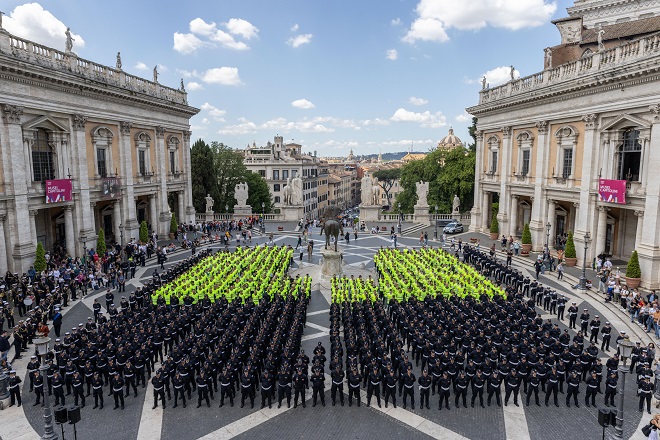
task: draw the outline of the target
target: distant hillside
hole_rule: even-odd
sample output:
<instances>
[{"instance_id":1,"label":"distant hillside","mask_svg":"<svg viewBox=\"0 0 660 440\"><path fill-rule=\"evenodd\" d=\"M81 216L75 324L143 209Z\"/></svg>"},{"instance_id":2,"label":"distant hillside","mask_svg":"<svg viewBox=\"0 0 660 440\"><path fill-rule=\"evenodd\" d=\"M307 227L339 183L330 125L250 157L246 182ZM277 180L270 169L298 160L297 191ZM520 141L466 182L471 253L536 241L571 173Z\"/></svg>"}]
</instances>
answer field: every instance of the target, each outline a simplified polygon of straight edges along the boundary
<instances>
[{"instance_id":1,"label":"distant hillside","mask_svg":"<svg viewBox=\"0 0 660 440\"><path fill-rule=\"evenodd\" d=\"M399 160L409 153L406 151L402 151L404 152L400 152L386 153L382 154L382 161L388 161ZM379 154L375 153L377 154L364 155L364 159L377 159ZM428 151L413 151L412 154L423 154L428 153Z\"/></svg>"}]
</instances>

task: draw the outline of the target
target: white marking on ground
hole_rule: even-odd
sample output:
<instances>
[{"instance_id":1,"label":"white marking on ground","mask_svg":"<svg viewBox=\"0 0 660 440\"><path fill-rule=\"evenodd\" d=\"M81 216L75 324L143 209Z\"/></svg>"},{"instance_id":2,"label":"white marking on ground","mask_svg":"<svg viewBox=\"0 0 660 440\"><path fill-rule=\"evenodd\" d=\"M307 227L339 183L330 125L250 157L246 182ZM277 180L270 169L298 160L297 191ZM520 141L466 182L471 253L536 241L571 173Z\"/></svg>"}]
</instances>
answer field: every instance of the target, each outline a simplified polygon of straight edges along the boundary
<instances>
[{"instance_id":1,"label":"white marking on ground","mask_svg":"<svg viewBox=\"0 0 660 440\"><path fill-rule=\"evenodd\" d=\"M158 440L161 438L161 434L163 421L163 414L162 401L159 401L159 405L156 409L152 409L153 405L153 386L149 380L145 389L144 387L145 396L140 418L139 429L137 435L137 440ZM160 368L160 364L157 364L156 369Z\"/></svg>"},{"instance_id":2,"label":"white marking on ground","mask_svg":"<svg viewBox=\"0 0 660 440\"><path fill-rule=\"evenodd\" d=\"M506 435L507 440L526 440L531 438L530 435L524 410L524 406L522 402L522 392L519 398L521 406L517 407L512 402L510 405L502 407L503 411Z\"/></svg>"},{"instance_id":3,"label":"white marking on ground","mask_svg":"<svg viewBox=\"0 0 660 440\"><path fill-rule=\"evenodd\" d=\"M307 316L313 316L322 314L331 312L330 311L330 309L323 309L325 310L321 310L313 312L309 312L308 311Z\"/></svg>"}]
</instances>

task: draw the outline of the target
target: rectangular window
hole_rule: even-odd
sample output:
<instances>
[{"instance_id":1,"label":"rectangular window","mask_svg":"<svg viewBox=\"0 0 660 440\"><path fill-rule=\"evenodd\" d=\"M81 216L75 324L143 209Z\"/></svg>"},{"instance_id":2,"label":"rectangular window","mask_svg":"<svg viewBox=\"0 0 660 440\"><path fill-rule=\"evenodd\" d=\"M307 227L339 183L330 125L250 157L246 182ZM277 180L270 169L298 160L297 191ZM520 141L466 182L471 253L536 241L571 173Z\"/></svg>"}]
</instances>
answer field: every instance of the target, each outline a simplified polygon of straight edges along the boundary
<instances>
[{"instance_id":1,"label":"rectangular window","mask_svg":"<svg viewBox=\"0 0 660 440\"><path fill-rule=\"evenodd\" d=\"M273 180L280 180L279 177L279 170L273 170Z\"/></svg>"},{"instance_id":2,"label":"rectangular window","mask_svg":"<svg viewBox=\"0 0 660 440\"><path fill-rule=\"evenodd\" d=\"M563 158L562 176L564 179L568 179L571 175L572 168L573 150L569 148L570 149L564 149Z\"/></svg>"},{"instance_id":3,"label":"rectangular window","mask_svg":"<svg viewBox=\"0 0 660 440\"><path fill-rule=\"evenodd\" d=\"M523 176L527 176L529 172L530 162L530 150L523 150L522 155L522 174Z\"/></svg>"},{"instance_id":4,"label":"rectangular window","mask_svg":"<svg viewBox=\"0 0 660 440\"><path fill-rule=\"evenodd\" d=\"M280 184L274 184L273 187L273 192L279 192L280 190Z\"/></svg>"},{"instance_id":5,"label":"rectangular window","mask_svg":"<svg viewBox=\"0 0 660 440\"><path fill-rule=\"evenodd\" d=\"M497 172L498 160L498 152L496 151L492 151L491 154L491 167L490 172L493 173Z\"/></svg>"},{"instance_id":6,"label":"rectangular window","mask_svg":"<svg viewBox=\"0 0 660 440\"><path fill-rule=\"evenodd\" d=\"M138 149L138 162L139 174L143 176L146 175L147 170L146 167L146 150L144 150L140 149L139 151Z\"/></svg>"},{"instance_id":7,"label":"rectangular window","mask_svg":"<svg viewBox=\"0 0 660 440\"><path fill-rule=\"evenodd\" d=\"M42 181L54 179L54 168L52 154L51 152L39 151L32 151L32 157L34 172L34 181Z\"/></svg>"},{"instance_id":8,"label":"rectangular window","mask_svg":"<svg viewBox=\"0 0 660 440\"><path fill-rule=\"evenodd\" d=\"M175 159L175 151L170 151L169 154L170 167L170 171L173 175L176 170Z\"/></svg>"},{"instance_id":9,"label":"rectangular window","mask_svg":"<svg viewBox=\"0 0 660 440\"><path fill-rule=\"evenodd\" d=\"M274 203L280 203L281 200L279 196L275 196L274 199Z\"/></svg>"},{"instance_id":10,"label":"rectangular window","mask_svg":"<svg viewBox=\"0 0 660 440\"><path fill-rule=\"evenodd\" d=\"M292 179L296 177L297 173L297 170L293 169L295 170L291 170L291 177Z\"/></svg>"},{"instance_id":11,"label":"rectangular window","mask_svg":"<svg viewBox=\"0 0 660 440\"><path fill-rule=\"evenodd\" d=\"M100 176L104 178L107 177L107 170L106 153L106 149L104 148L98 148L97 151L97 163L99 177Z\"/></svg>"},{"instance_id":12,"label":"rectangular window","mask_svg":"<svg viewBox=\"0 0 660 440\"><path fill-rule=\"evenodd\" d=\"M259 175L264 178L266 177L266 171L264 170L258 170Z\"/></svg>"},{"instance_id":13,"label":"rectangular window","mask_svg":"<svg viewBox=\"0 0 660 440\"><path fill-rule=\"evenodd\" d=\"M282 170L282 180L284 180L288 179L289 175L289 171L287 170Z\"/></svg>"}]
</instances>

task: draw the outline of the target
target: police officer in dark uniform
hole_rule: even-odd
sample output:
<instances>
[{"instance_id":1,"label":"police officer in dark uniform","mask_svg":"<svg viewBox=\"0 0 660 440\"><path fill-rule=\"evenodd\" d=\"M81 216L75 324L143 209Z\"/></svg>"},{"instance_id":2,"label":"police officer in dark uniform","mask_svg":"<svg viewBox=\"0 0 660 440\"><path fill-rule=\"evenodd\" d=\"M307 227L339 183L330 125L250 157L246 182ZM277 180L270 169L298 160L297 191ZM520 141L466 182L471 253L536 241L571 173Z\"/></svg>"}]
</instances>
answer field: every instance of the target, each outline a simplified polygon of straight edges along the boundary
<instances>
[{"instance_id":1,"label":"police officer in dark uniform","mask_svg":"<svg viewBox=\"0 0 660 440\"><path fill-rule=\"evenodd\" d=\"M414 390L414 384L416 381L415 375L413 373L410 367L404 375L403 374L402 380L404 385L403 392L403 408L406 409L406 404L408 395L410 397L411 407L414 411L415 407Z\"/></svg>"},{"instance_id":2,"label":"police officer in dark uniform","mask_svg":"<svg viewBox=\"0 0 660 440\"><path fill-rule=\"evenodd\" d=\"M652 414L650 409L651 405L651 399L654 389L654 385L650 381L650 377L646 376L643 381L641 381L638 387L639 401L639 411L643 412L644 401L646 401L646 405L648 414ZM20 399L19 401L19 407L20 405Z\"/></svg>"},{"instance_id":3,"label":"police officer in dark uniform","mask_svg":"<svg viewBox=\"0 0 660 440\"><path fill-rule=\"evenodd\" d=\"M76 370L72 378L72 385L74 397L74 405L78 406L79 397L81 400L81 408L85 408L85 397L83 388L84 382L84 378L80 375L79 371Z\"/></svg>"},{"instance_id":4,"label":"police officer in dark uniform","mask_svg":"<svg viewBox=\"0 0 660 440\"><path fill-rule=\"evenodd\" d=\"M162 378L160 368L152 378L151 382L154 389L154 404L152 409L157 408L158 404L158 400L160 396L163 409L167 408L166 407L165 394L164 387L164 383ZM115 392L115 410L117 403L117 396ZM121 397L122 407L123 410L123 394ZM114 385L113 388L114 391Z\"/></svg>"},{"instance_id":5,"label":"police officer in dark uniform","mask_svg":"<svg viewBox=\"0 0 660 440\"><path fill-rule=\"evenodd\" d=\"M322 406L325 406L325 396L324 392L325 382L324 384L325 378L322 369L315 369L310 379L312 383L313 395L313 407L316 406L317 398L320 393L320 398Z\"/></svg>"},{"instance_id":6,"label":"police officer in dark uniform","mask_svg":"<svg viewBox=\"0 0 660 440\"><path fill-rule=\"evenodd\" d=\"M424 408L424 403L426 400L426 408L430 409L429 401L430 393L430 389L432 381L432 377L428 374L428 370L424 369L422 374L419 378L418 381L420 392L420 408Z\"/></svg>"},{"instance_id":7,"label":"police officer in dark uniform","mask_svg":"<svg viewBox=\"0 0 660 440\"><path fill-rule=\"evenodd\" d=\"M16 374L16 371L12 370L11 369L8 384L10 395L10 407L15 405L17 403L18 407L22 406L20 385L22 381Z\"/></svg>"},{"instance_id":8,"label":"police officer in dark uniform","mask_svg":"<svg viewBox=\"0 0 660 440\"><path fill-rule=\"evenodd\" d=\"M442 408L443 402L444 399L445 405L447 410L450 410L449 402L451 381L446 371L445 371L439 381L439 387L438 391L439 397L439 410L443 409Z\"/></svg>"},{"instance_id":9,"label":"police officer in dark uniform","mask_svg":"<svg viewBox=\"0 0 660 440\"><path fill-rule=\"evenodd\" d=\"M579 408L578 396L579 392L580 380L575 370L571 372L571 373L567 380L566 406L570 408L570 400L571 396L573 396L575 407Z\"/></svg>"},{"instance_id":10,"label":"police officer in dark uniform","mask_svg":"<svg viewBox=\"0 0 660 440\"><path fill-rule=\"evenodd\" d=\"M41 401L44 395L44 389L43 385L44 383L44 379L39 370L36 370L32 375L32 381L34 389L36 401L32 406L38 406ZM44 406L43 402L41 406Z\"/></svg>"},{"instance_id":11,"label":"police officer in dark uniform","mask_svg":"<svg viewBox=\"0 0 660 440\"><path fill-rule=\"evenodd\" d=\"M201 407L202 402L204 399L210 409L209 391L208 386L208 378L207 378L204 370L201 370L199 374L196 378L196 382L198 395L198 403L197 408ZM251 400L252 408L254 407L254 395L252 392L250 396ZM165 401L163 397L163 407L165 407Z\"/></svg>"},{"instance_id":12,"label":"police officer in dark uniform","mask_svg":"<svg viewBox=\"0 0 660 440\"><path fill-rule=\"evenodd\" d=\"M488 394L487 403L489 407L491 404L491 400L493 395L495 395L498 407L501 407L501 393L500 388L502 381L502 377L498 373L498 371L493 371L493 373L488 377L487 382L487 386Z\"/></svg>"},{"instance_id":13,"label":"police officer in dark uniform","mask_svg":"<svg viewBox=\"0 0 660 440\"><path fill-rule=\"evenodd\" d=\"M571 329L575 329L576 327L576 322L578 314L578 309L576 305L576 302L572 302L572 305L570 306L568 310L569 322L569 328Z\"/></svg>"},{"instance_id":14,"label":"police officer in dark uniform","mask_svg":"<svg viewBox=\"0 0 660 440\"><path fill-rule=\"evenodd\" d=\"M335 367L331 374L332 385L331 386L331 393L332 405L335 406L336 402L336 397L338 391L339 395L341 406L344 406L343 382L345 375L341 368L341 363L338 363Z\"/></svg>"},{"instance_id":15,"label":"police officer in dark uniform","mask_svg":"<svg viewBox=\"0 0 660 440\"><path fill-rule=\"evenodd\" d=\"M522 378L521 376L517 374L517 370L513 369L505 379L505 398L504 403L507 407L509 398L513 393L514 400L514 404L519 407L518 400L518 396L520 388L520 385Z\"/></svg>"},{"instance_id":16,"label":"police officer in dark uniform","mask_svg":"<svg viewBox=\"0 0 660 440\"><path fill-rule=\"evenodd\" d=\"M100 371L95 371L93 377L92 382L93 394L95 403L92 409L96 409L100 405L100 409L103 409L104 402L103 397L104 392L103 391L104 382L103 378L99 372Z\"/></svg>"},{"instance_id":17,"label":"police officer in dark uniform","mask_svg":"<svg viewBox=\"0 0 660 440\"><path fill-rule=\"evenodd\" d=\"M305 389L309 389L309 381L307 375L300 366L292 376L292 381L294 389L294 408L297 408L298 402L299 396L302 403L303 408L306 407L305 400Z\"/></svg>"},{"instance_id":18,"label":"police officer in dark uniform","mask_svg":"<svg viewBox=\"0 0 660 440\"><path fill-rule=\"evenodd\" d=\"M609 321L606 321L605 326L603 327L601 331L602 337L602 341L600 349L603 351L609 352L609 347L611 339L611 335L612 329Z\"/></svg>"},{"instance_id":19,"label":"police officer in dark uniform","mask_svg":"<svg viewBox=\"0 0 660 440\"><path fill-rule=\"evenodd\" d=\"M377 403L379 408L381 407L380 388L382 378L381 374L377 368L373 368L373 370L369 373L368 377L367 398L367 407L371 406L370 405L372 395L376 395Z\"/></svg>"},{"instance_id":20,"label":"police officer in dark uniform","mask_svg":"<svg viewBox=\"0 0 660 440\"><path fill-rule=\"evenodd\" d=\"M605 406L615 406L614 402L614 398L617 393L617 389L618 377L616 372L614 370L609 376L606 380L605 387Z\"/></svg>"},{"instance_id":21,"label":"police officer in dark uniform","mask_svg":"<svg viewBox=\"0 0 660 440\"><path fill-rule=\"evenodd\" d=\"M383 391L385 402L385 408L387 408L389 399L390 398L395 409L397 407L396 402L396 388L397 378L394 369L390 369L388 375L387 373L384 379L384 393Z\"/></svg>"},{"instance_id":22,"label":"police officer in dark uniform","mask_svg":"<svg viewBox=\"0 0 660 440\"><path fill-rule=\"evenodd\" d=\"M269 409L272 408L273 384L273 380L270 374L268 369L264 369L264 370L261 376L261 399L262 397L261 406L262 410L265 406L266 399L268 399L268 405ZM342 405L343 403L343 396L342 398Z\"/></svg>"}]
</instances>

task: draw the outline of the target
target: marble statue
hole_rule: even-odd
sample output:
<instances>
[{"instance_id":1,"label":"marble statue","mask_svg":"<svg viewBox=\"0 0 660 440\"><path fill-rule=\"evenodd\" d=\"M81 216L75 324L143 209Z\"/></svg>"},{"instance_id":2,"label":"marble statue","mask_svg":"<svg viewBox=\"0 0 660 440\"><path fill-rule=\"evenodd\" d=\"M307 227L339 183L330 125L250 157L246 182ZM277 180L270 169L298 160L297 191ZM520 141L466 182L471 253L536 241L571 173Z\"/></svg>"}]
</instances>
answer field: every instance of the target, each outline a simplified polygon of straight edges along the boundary
<instances>
[{"instance_id":1,"label":"marble statue","mask_svg":"<svg viewBox=\"0 0 660 440\"><path fill-rule=\"evenodd\" d=\"M372 191L372 206L381 206L381 188L379 184L377 179L373 179L373 183L371 193Z\"/></svg>"},{"instance_id":2,"label":"marble statue","mask_svg":"<svg viewBox=\"0 0 660 440\"><path fill-rule=\"evenodd\" d=\"M601 28L598 33L598 50L599 52L604 50L605 49L603 39L603 37L605 33L605 31Z\"/></svg>"},{"instance_id":3,"label":"marble statue","mask_svg":"<svg viewBox=\"0 0 660 440\"><path fill-rule=\"evenodd\" d=\"M181 79L180 86L180 90L183 92L185 92L184 81L182 77Z\"/></svg>"},{"instance_id":4,"label":"marble statue","mask_svg":"<svg viewBox=\"0 0 660 440\"><path fill-rule=\"evenodd\" d=\"M207 195L205 199L206 203L206 212L213 212L214 199L208 194Z\"/></svg>"},{"instance_id":5,"label":"marble statue","mask_svg":"<svg viewBox=\"0 0 660 440\"><path fill-rule=\"evenodd\" d=\"M291 205L292 189L291 183L291 179L290 176L287 180L286 186L282 189L283 195L283 203L286 205Z\"/></svg>"},{"instance_id":6,"label":"marble statue","mask_svg":"<svg viewBox=\"0 0 660 440\"><path fill-rule=\"evenodd\" d=\"M460 200L458 196L456 194L453 199L453 205L452 212L455 213L459 213L460 211Z\"/></svg>"},{"instance_id":7,"label":"marble statue","mask_svg":"<svg viewBox=\"0 0 660 440\"><path fill-rule=\"evenodd\" d=\"M120 52L117 53L116 62L116 69L118 70L122 70L122 62Z\"/></svg>"},{"instance_id":8,"label":"marble statue","mask_svg":"<svg viewBox=\"0 0 660 440\"><path fill-rule=\"evenodd\" d=\"M361 197L362 205L366 206L371 205L373 200L372 181L371 177L368 176L364 176L361 181Z\"/></svg>"},{"instance_id":9,"label":"marble statue","mask_svg":"<svg viewBox=\"0 0 660 440\"><path fill-rule=\"evenodd\" d=\"M291 200L291 205L296 206L301 206L303 203L303 183L301 177L294 177L291 182L292 189Z\"/></svg>"},{"instance_id":10,"label":"marble statue","mask_svg":"<svg viewBox=\"0 0 660 440\"><path fill-rule=\"evenodd\" d=\"M428 207L427 196L429 188L429 182L425 182L419 181L421 182L416 182L416 190L418 197L416 206L424 207Z\"/></svg>"},{"instance_id":11,"label":"marble statue","mask_svg":"<svg viewBox=\"0 0 660 440\"><path fill-rule=\"evenodd\" d=\"M515 70L514 66L511 65L510 68L510 78L512 82L515 78Z\"/></svg>"},{"instance_id":12,"label":"marble statue","mask_svg":"<svg viewBox=\"0 0 660 440\"><path fill-rule=\"evenodd\" d=\"M66 30L65 33L66 37L65 50L67 52L72 52L73 45L73 41L75 41L72 37L69 26Z\"/></svg>"},{"instance_id":13,"label":"marble statue","mask_svg":"<svg viewBox=\"0 0 660 440\"><path fill-rule=\"evenodd\" d=\"M0 29L2 29L2 17L4 14L1 10L0 12Z\"/></svg>"},{"instance_id":14,"label":"marble statue","mask_svg":"<svg viewBox=\"0 0 660 440\"><path fill-rule=\"evenodd\" d=\"M482 86L482 90L485 90L486 88L486 82L487 80L485 76L483 78L482 76L481 82Z\"/></svg>"},{"instance_id":15,"label":"marble statue","mask_svg":"<svg viewBox=\"0 0 660 440\"><path fill-rule=\"evenodd\" d=\"M157 68L158 66L156 65L153 70L153 82L156 83L158 82L158 72Z\"/></svg>"},{"instance_id":16,"label":"marble statue","mask_svg":"<svg viewBox=\"0 0 660 440\"><path fill-rule=\"evenodd\" d=\"M547 69L552 68L552 51L549 47L545 49L545 65Z\"/></svg>"},{"instance_id":17,"label":"marble statue","mask_svg":"<svg viewBox=\"0 0 660 440\"><path fill-rule=\"evenodd\" d=\"M248 192L248 183L239 183L235 185L235 192L234 196L237 201L237 205L242 207L243 206L247 206Z\"/></svg>"}]
</instances>

